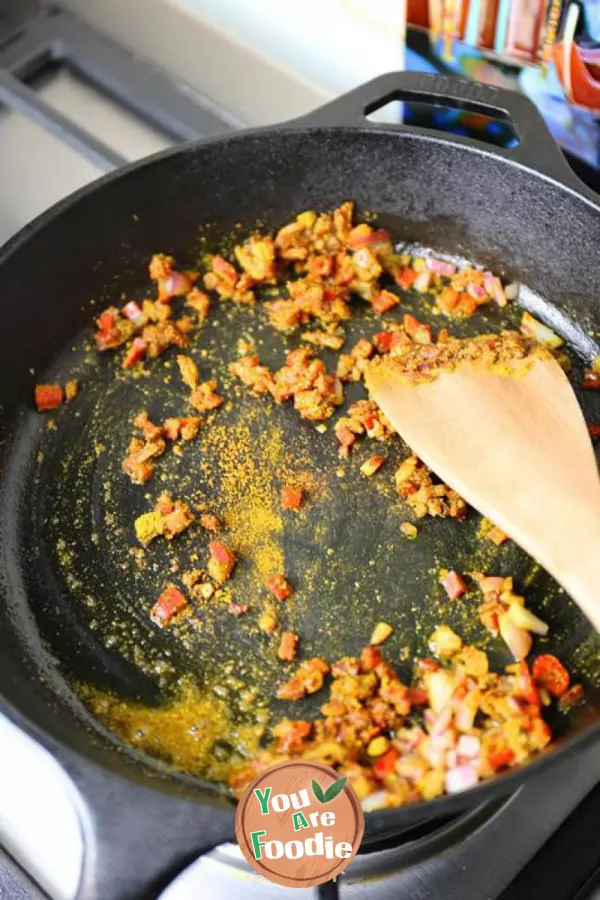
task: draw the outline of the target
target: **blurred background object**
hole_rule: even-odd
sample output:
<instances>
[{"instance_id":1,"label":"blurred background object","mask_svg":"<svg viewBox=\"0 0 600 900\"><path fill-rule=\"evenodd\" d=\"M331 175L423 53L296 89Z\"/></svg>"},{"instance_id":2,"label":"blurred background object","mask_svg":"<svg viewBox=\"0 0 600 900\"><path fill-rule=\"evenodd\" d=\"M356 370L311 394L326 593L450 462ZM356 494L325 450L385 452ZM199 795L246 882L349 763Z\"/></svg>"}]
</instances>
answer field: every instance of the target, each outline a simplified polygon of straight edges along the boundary
<instances>
[{"instance_id":1,"label":"blurred background object","mask_svg":"<svg viewBox=\"0 0 600 900\"><path fill-rule=\"evenodd\" d=\"M566 151L573 156L580 173L600 168L600 0L429 0L409 0L407 11L408 26L406 67L410 69L454 73L490 84L521 90L538 105L555 137ZM474 123L472 117L460 112L444 120L455 132L474 135L483 133L490 142L509 145L514 138L499 129L496 123ZM413 111L412 121L428 124L419 111Z\"/></svg>"}]
</instances>

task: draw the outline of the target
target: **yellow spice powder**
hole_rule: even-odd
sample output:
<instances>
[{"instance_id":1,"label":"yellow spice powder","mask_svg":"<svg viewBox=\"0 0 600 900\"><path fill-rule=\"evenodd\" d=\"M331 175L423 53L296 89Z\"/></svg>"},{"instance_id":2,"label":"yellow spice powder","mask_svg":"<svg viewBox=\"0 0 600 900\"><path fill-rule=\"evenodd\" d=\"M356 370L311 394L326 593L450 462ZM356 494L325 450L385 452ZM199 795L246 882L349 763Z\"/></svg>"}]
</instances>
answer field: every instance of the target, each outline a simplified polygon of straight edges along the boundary
<instances>
[{"instance_id":1,"label":"yellow spice powder","mask_svg":"<svg viewBox=\"0 0 600 900\"><path fill-rule=\"evenodd\" d=\"M177 695L169 703L156 707L151 707L85 686L78 687L80 694L94 715L128 744L142 752L161 759L188 773L199 774L212 780L225 781L234 762L230 755L221 756L215 753L215 742L224 741L242 756L251 756L258 751L258 743L264 731L266 716L259 710L254 723L245 725L233 724L229 705L210 689L200 690L186 677Z\"/></svg>"},{"instance_id":2,"label":"yellow spice powder","mask_svg":"<svg viewBox=\"0 0 600 900\"><path fill-rule=\"evenodd\" d=\"M210 478L215 477L219 490L219 501L225 523L237 552L253 569L262 585L271 573L284 571L284 556L281 544L283 525L277 481L284 463L284 448L281 429L273 427L258 440L247 423L250 417L246 417L246 421L228 425L214 424L203 439L204 448L214 460L205 463L205 474Z\"/></svg>"}]
</instances>

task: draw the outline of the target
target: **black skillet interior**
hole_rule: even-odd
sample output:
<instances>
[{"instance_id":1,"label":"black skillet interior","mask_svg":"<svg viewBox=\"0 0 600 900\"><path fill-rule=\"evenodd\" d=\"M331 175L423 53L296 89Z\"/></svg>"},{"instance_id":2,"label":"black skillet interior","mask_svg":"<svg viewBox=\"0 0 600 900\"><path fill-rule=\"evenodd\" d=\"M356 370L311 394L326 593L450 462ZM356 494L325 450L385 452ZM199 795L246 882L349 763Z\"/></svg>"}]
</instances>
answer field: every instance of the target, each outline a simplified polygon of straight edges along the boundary
<instances>
[{"instance_id":1,"label":"black skillet interior","mask_svg":"<svg viewBox=\"0 0 600 900\"><path fill-rule=\"evenodd\" d=\"M256 224L273 230L303 208L329 209L350 198L399 238L469 258L529 287L525 303L569 340L577 374L594 350L600 316L594 297L594 273L600 268L600 212L592 202L519 164L536 134L530 106L510 106L523 142L514 160L453 137L450 141L417 131L374 128L359 117L362 111L406 91L429 97L451 92L458 104L474 109L505 108L506 99L450 79L424 79L401 75L380 79L295 127L268 130L195 145L147 161L59 206L10 244L0 261L0 292L11 311L3 323L0 392L4 425L0 536L2 543L1 686L6 702L40 728L54 749L63 744L118 771L173 790L191 800L218 800L197 774L170 773L144 756L132 767L131 758L98 735L72 689L73 680L156 706L173 693L177 674L188 672L199 686L220 681L224 664L231 670L226 689L237 680L258 685L262 697L269 697L282 675L270 641L257 630L254 612L238 620L223 608L204 606L182 626L162 633L148 621L148 607L169 576L168 567L205 543L197 531L151 553L152 563L139 572L130 554L133 521L165 487L223 513L239 544L258 534L262 551L241 561L234 597L260 607L260 580L284 553L286 571L300 589L281 618L302 636L302 655L356 653L380 618L397 627L386 650L407 669L435 623L442 619L479 644L483 636L472 607L446 604L435 576L440 565L513 574L533 608L552 625L549 638L538 645L557 653L592 690L599 684L598 643L588 624L550 578L512 544L491 552L476 539L477 515L461 526L449 521L427 521L415 543L399 539L398 524L407 516L393 496L394 462L406 452L397 440L383 447L389 459L378 480L360 479L356 468L373 447L360 446L341 477L331 425L325 435L297 419L292 410L256 401L234 387L225 370L241 334L254 330L266 361L281 361L287 342L242 309L218 309L191 348L204 376L215 374L231 402L215 416L215 428L181 456L160 462L156 479L144 488L131 485L119 472L135 411L185 413L172 353L151 365L149 377L135 380L119 371L114 360L84 351L95 311L145 289L148 255L161 249L192 265L207 241L212 247ZM79 377L82 391L73 406L59 411L56 431L30 407L34 382ZM283 476L300 473L316 499L292 529L266 511ZM567 178L557 151L545 146L541 163L547 175ZM348 338L380 330L380 320L365 313L348 329ZM371 828L409 821L416 811L400 810L371 820ZM248 466L262 471L260 497L243 490ZM224 497L238 470L238 514L222 507ZM600 406L591 395L579 396L589 421L600 420ZM440 327L413 296L403 304ZM503 788L496 782L471 793L473 802ZM426 805L439 813L471 798ZM492 310L483 324L492 328L507 322ZM465 331L482 330L480 321L463 326ZM488 647L503 662L500 644ZM508 786L525 775L502 779ZM564 731L577 723L563 718ZM271 704L280 716L286 705Z\"/></svg>"}]
</instances>

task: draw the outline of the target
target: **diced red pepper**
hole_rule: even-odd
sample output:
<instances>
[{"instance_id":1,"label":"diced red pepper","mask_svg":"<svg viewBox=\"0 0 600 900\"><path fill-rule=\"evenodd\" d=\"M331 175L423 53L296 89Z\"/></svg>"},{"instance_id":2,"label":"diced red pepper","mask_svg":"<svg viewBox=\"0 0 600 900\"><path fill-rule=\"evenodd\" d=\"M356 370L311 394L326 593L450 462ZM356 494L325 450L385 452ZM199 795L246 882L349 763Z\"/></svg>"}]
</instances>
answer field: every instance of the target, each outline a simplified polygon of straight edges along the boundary
<instances>
[{"instance_id":1,"label":"diced red pepper","mask_svg":"<svg viewBox=\"0 0 600 900\"><path fill-rule=\"evenodd\" d=\"M115 308L110 308L103 311L97 320L98 330L94 335L97 347L101 351L117 348L122 342L122 338L117 325L117 321L119 317L119 311Z\"/></svg>"},{"instance_id":2,"label":"diced red pepper","mask_svg":"<svg viewBox=\"0 0 600 900\"><path fill-rule=\"evenodd\" d=\"M518 664L518 685L516 691L528 704L539 709L539 696L526 661L522 660Z\"/></svg>"},{"instance_id":3,"label":"diced red pepper","mask_svg":"<svg viewBox=\"0 0 600 900\"><path fill-rule=\"evenodd\" d=\"M487 757L488 764L495 771L508 765L513 761L515 757L514 753L509 747L494 750L489 753Z\"/></svg>"},{"instance_id":4,"label":"diced red pepper","mask_svg":"<svg viewBox=\"0 0 600 900\"><path fill-rule=\"evenodd\" d=\"M381 332L374 335L373 342L380 353L386 353L390 351L393 339L393 332Z\"/></svg>"},{"instance_id":5,"label":"diced red pepper","mask_svg":"<svg viewBox=\"0 0 600 900\"><path fill-rule=\"evenodd\" d=\"M351 447L356 440L356 436L350 429L345 426L336 427L335 432L337 438L342 447L347 448Z\"/></svg>"},{"instance_id":6,"label":"diced red pepper","mask_svg":"<svg viewBox=\"0 0 600 900\"><path fill-rule=\"evenodd\" d=\"M383 755L378 758L373 767L374 774L379 778L382 779L389 775L394 771L396 763L399 757L399 753L397 749L391 746Z\"/></svg>"},{"instance_id":7,"label":"diced red pepper","mask_svg":"<svg viewBox=\"0 0 600 900\"><path fill-rule=\"evenodd\" d=\"M230 562L235 558L231 551L226 546L222 541L209 542L209 551L213 559L219 563L226 563Z\"/></svg>"},{"instance_id":8,"label":"diced red pepper","mask_svg":"<svg viewBox=\"0 0 600 900\"><path fill-rule=\"evenodd\" d=\"M441 311L448 315L450 315L457 305L459 301L459 293L449 286L445 286L439 293L436 298L436 302Z\"/></svg>"},{"instance_id":9,"label":"diced red pepper","mask_svg":"<svg viewBox=\"0 0 600 900\"><path fill-rule=\"evenodd\" d=\"M370 671L380 664L383 658L380 650L376 646L370 645L363 648L361 652L360 658L363 669Z\"/></svg>"},{"instance_id":10,"label":"diced red pepper","mask_svg":"<svg viewBox=\"0 0 600 900\"><path fill-rule=\"evenodd\" d=\"M36 385L34 394L36 407L39 412L49 411L59 407L62 403L64 398L64 394L62 386L58 384L53 384L49 385Z\"/></svg>"},{"instance_id":11,"label":"diced red pepper","mask_svg":"<svg viewBox=\"0 0 600 900\"><path fill-rule=\"evenodd\" d=\"M147 347L146 342L141 338L137 337L133 339L132 343L125 356L122 363L122 368L130 368L145 356Z\"/></svg>"},{"instance_id":12,"label":"diced red pepper","mask_svg":"<svg viewBox=\"0 0 600 900\"><path fill-rule=\"evenodd\" d=\"M458 295L458 301L454 309L454 312L463 316L468 317L474 314L477 309L477 302L470 294L463 292Z\"/></svg>"},{"instance_id":13,"label":"diced red pepper","mask_svg":"<svg viewBox=\"0 0 600 900\"><path fill-rule=\"evenodd\" d=\"M237 562L235 554L221 541L211 541L208 546L210 556L208 564L208 572L211 578L220 583L224 582L228 580Z\"/></svg>"},{"instance_id":14,"label":"diced red pepper","mask_svg":"<svg viewBox=\"0 0 600 900\"><path fill-rule=\"evenodd\" d=\"M267 589L271 591L277 600L284 601L288 599L293 593L293 589L281 573L275 573L268 578L265 584Z\"/></svg>"},{"instance_id":15,"label":"diced red pepper","mask_svg":"<svg viewBox=\"0 0 600 900\"><path fill-rule=\"evenodd\" d=\"M168 625L174 617L186 607L188 602L184 594L174 584L169 584L159 597L156 602L151 611L151 617L154 622L161 627Z\"/></svg>"},{"instance_id":16,"label":"diced red pepper","mask_svg":"<svg viewBox=\"0 0 600 900\"><path fill-rule=\"evenodd\" d=\"M416 664L417 672L422 675L436 671L441 667L437 661L430 658L420 658Z\"/></svg>"},{"instance_id":17,"label":"diced red pepper","mask_svg":"<svg viewBox=\"0 0 600 900\"><path fill-rule=\"evenodd\" d=\"M408 699L412 706L420 706L428 704L428 694L424 689L417 687L408 687Z\"/></svg>"},{"instance_id":18,"label":"diced red pepper","mask_svg":"<svg viewBox=\"0 0 600 900\"><path fill-rule=\"evenodd\" d=\"M303 492L302 488L289 485L283 485L281 492L281 505L283 510L297 510L301 507L303 499Z\"/></svg>"},{"instance_id":19,"label":"diced red pepper","mask_svg":"<svg viewBox=\"0 0 600 900\"><path fill-rule=\"evenodd\" d=\"M376 245L389 242L389 233L384 229L375 230L369 233L362 229L362 226L358 226L352 230L347 242L349 248L354 250L363 247Z\"/></svg>"},{"instance_id":20,"label":"diced red pepper","mask_svg":"<svg viewBox=\"0 0 600 900\"><path fill-rule=\"evenodd\" d=\"M560 697L568 690L570 682L570 677L568 672L559 660L553 654L542 654L534 660L532 668L532 673L534 680L550 694L555 697Z\"/></svg>"},{"instance_id":21,"label":"diced red pepper","mask_svg":"<svg viewBox=\"0 0 600 900\"><path fill-rule=\"evenodd\" d=\"M381 314L386 312L398 305L400 302L400 298L395 294L387 290L381 290L372 301L372 307L374 311Z\"/></svg>"},{"instance_id":22,"label":"diced red pepper","mask_svg":"<svg viewBox=\"0 0 600 900\"><path fill-rule=\"evenodd\" d=\"M395 273L395 280L398 285L406 290L410 289L418 276L418 272L412 268L405 268Z\"/></svg>"},{"instance_id":23,"label":"diced red pepper","mask_svg":"<svg viewBox=\"0 0 600 900\"><path fill-rule=\"evenodd\" d=\"M467 590L467 586L461 576L455 571L451 570L442 578L440 578L440 582L443 586L450 600L451 599L457 599Z\"/></svg>"},{"instance_id":24,"label":"diced red pepper","mask_svg":"<svg viewBox=\"0 0 600 900\"><path fill-rule=\"evenodd\" d=\"M385 456L375 454L368 458L360 467L360 473L367 477L370 477L378 471L385 461ZM369 430L369 426L367 426L367 430Z\"/></svg>"},{"instance_id":25,"label":"diced red pepper","mask_svg":"<svg viewBox=\"0 0 600 900\"><path fill-rule=\"evenodd\" d=\"M338 300L343 299L344 295L343 292L343 288L338 286L326 285L323 291L323 299L328 303L334 303Z\"/></svg>"},{"instance_id":26,"label":"diced red pepper","mask_svg":"<svg viewBox=\"0 0 600 900\"><path fill-rule=\"evenodd\" d=\"M586 370L584 373L581 384L582 387L587 390L600 390L600 374L595 372L591 370Z\"/></svg>"},{"instance_id":27,"label":"diced red pepper","mask_svg":"<svg viewBox=\"0 0 600 900\"><path fill-rule=\"evenodd\" d=\"M425 323L419 322L415 317L410 314L405 314L403 321L405 331L416 343L425 344L432 343L432 327Z\"/></svg>"},{"instance_id":28,"label":"diced red pepper","mask_svg":"<svg viewBox=\"0 0 600 900\"><path fill-rule=\"evenodd\" d=\"M594 424L588 423L587 427L591 438L596 438L600 437L600 424Z\"/></svg>"},{"instance_id":29,"label":"diced red pepper","mask_svg":"<svg viewBox=\"0 0 600 900\"><path fill-rule=\"evenodd\" d=\"M102 312L97 321L99 331L104 332L112 330L116 324L116 317L114 311L109 309Z\"/></svg>"}]
</instances>

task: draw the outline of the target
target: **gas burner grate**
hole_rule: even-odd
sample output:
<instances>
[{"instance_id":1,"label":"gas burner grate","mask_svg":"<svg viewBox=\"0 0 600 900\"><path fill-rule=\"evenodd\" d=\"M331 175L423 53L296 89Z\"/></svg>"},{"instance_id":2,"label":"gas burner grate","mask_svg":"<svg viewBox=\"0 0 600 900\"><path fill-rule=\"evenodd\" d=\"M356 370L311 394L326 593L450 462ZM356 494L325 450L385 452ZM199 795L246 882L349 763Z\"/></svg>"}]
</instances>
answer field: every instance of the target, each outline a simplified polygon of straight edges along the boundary
<instances>
[{"instance_id":1,"label":"gas burner grate","mask_svg":"<svg viewBox=\"0 0 600 900\"><path fill-rule=\"evenodd\" d=\"M138 58L113 42L97 33L75 17L54 6L43 5L33 0L0 0L0 104L23 113L68 144L106 172L120 166L127 161L105 143L82 128L41 99L31 85L49 67L62 66L129 110L176 142L214 136L241 127L242 123L209 99Z\"/></svg>"},{"instance_id":2,"label":"gas burner grate","mask_svg":"<svg viewBox=\"0 0 600 900\"><path fill-rule=\"evenodd\" d=\"M379 874L383 874L390 869L407 868L444 853L448 849L485 828L486 824L510 804L512 797L488 802L476 808L441 818L426 819L400 831L391 830L370 839L367 833L357 857L351 867L361 877L375 877Z\"/></svg>"}]
</instances>

